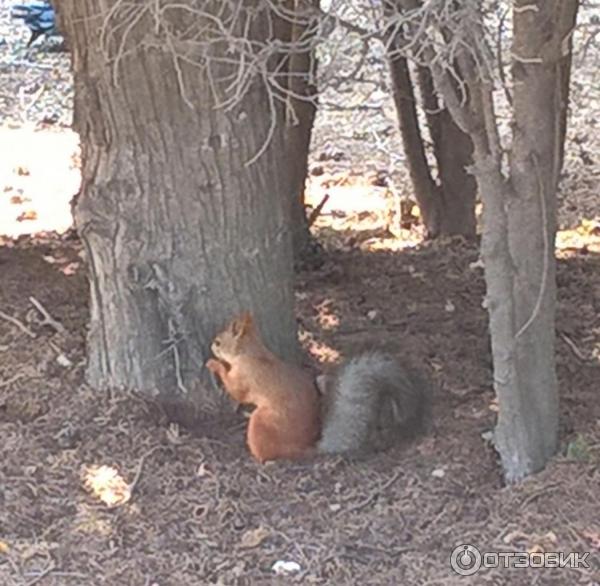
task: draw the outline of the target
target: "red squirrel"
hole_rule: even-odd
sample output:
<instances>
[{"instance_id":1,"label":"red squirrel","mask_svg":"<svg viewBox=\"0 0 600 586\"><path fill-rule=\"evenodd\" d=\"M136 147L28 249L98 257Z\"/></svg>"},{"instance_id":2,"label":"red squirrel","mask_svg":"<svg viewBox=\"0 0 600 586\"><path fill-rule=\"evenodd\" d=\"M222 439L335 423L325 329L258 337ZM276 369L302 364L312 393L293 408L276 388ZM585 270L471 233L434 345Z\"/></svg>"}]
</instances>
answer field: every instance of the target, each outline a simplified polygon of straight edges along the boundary
<instances>
[{"instance_id":1,"label":"red squirrel","mask_svg":"<svg viewBox=\"0 0 600 586\"><path fill-rule=\"evenodd\" d=\"M247 430L247 444L252 455L260 462L278 459L300 459L319 453L363 453L386 448L397 438L411 434L420 428L427 409L429 391L427 383L412 371L387 354L376 352L361 354L342 366L334 376L320 376L317 382L302 368L283 361L266 347L250 313L245 312L231 321L214 339L211 348L215 356L206 362L206 367L220 379L226 391L239 403L255 405Z\"/></svg>"}]
</instances>

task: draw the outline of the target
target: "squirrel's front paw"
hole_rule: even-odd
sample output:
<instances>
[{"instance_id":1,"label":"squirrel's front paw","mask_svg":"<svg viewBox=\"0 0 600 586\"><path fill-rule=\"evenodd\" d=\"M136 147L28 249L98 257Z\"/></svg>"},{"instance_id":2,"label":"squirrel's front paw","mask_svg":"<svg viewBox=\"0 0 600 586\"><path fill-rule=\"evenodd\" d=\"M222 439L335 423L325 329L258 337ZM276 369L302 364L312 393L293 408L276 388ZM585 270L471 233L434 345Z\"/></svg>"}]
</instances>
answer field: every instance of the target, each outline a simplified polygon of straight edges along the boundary
<instances>
[{"instance_id":1,"label":"squirrel's front paw","mask_svg":"<svg viewBox=\"0 0 600 586\"><path fill-rule=\"evenodd\" d=\"M213 358L211 358L205 363L205 367L210 371L214 373L218 373L221 369L223 365L217 360Z\"/></svg>"}]
</instances>

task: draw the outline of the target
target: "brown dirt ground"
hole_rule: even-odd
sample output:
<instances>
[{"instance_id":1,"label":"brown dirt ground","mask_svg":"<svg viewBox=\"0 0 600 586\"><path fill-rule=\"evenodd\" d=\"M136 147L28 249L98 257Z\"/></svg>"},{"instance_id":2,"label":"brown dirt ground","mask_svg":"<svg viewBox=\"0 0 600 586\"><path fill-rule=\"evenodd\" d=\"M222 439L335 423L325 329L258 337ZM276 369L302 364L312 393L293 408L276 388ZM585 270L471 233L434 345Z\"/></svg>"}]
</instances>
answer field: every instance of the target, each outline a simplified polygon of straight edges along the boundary
<instances>
[{"instance_id":1,"label":"brown dirt ground","mask_svg":"<svg viewBox=\"0 0 600 586\"><path fill-rule=\"evenodd\" d=\"M503 487L496 454L481 436L494 422L486 316L481 304L484 289L480 270L469 266L477 259L476 247L458 241L425 245L401 252L368 252L359 248L330 250L321 268L298 276L298 314L307 348L323 355L367 344L384 346L415 363L436 382L432 429L425 437L362 462L333 457L302 464L279 463L260 467L248 457L243 440L243 423L220 428L209 437L193 436L169 423L156 406L132 394L112 397L90 390L83 382L84 339L88 313L86 280L82 270L75 270L80 245L72 239L42 236L0 248L0 310L21 323L36 337L31 337L13 322L0 318L0 432L2 451L0 490L0 584L86 585L289 584L597 584L600 580L600 468L600 407L597 401L600 333L600 257L586 251L573 252L559 262L558 369L562 389L561 452L544 471L516 487ZM453 575L449 565L450 552L460 543L472 543L486 550L592 551L590 570L489 570L477 575L476 582ZM96 466L112 466L124 482L133 484L130 501L122 502L128 486L117 486L112 507L100 501L103 475L94 489L86 480ZM28 297L33 296L67 329L62 334L41 322ZM293 576L276 576L272 565L279 560L296 562L301 570ZM578 450L566 458L564 449L579 435ZM56 362L61 353L69 362Z\"/></svg>"}]
</instances>

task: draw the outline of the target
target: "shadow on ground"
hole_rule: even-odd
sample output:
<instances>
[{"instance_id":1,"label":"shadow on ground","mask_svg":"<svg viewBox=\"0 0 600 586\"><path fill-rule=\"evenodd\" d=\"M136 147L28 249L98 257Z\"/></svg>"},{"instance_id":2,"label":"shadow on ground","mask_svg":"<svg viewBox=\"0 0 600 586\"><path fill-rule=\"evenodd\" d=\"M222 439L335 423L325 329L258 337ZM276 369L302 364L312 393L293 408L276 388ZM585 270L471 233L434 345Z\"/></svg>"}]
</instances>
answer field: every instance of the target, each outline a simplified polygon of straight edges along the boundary
<instances>
[{"instance_id":1,"label":"shadow on ground","mask_svg":"<svg viewBox=\"0 0 600 586\"><path fill-rule=\"evenodd\" d=\"M456 545L469 542L487 551L591 551L591 570L487 570L477 576L477 584L592 583L600 579L598 510L600 414L597 397L598 378L600 257L582 253L559 262L558 369L562 392L561 451L580 434L580 460L558 456L546 470L513 489L503 487L495 453L482 437L495 421L481 269L470 267L478 258L474 245L434 243L399 253L330 252L319 269L298 275L298 316L305 345L312 355L333 358L364 346L382 346L410 360L436 382L433 427L426 436L363 462L329 457L311 463L259 465L249 459L243 443L243 421L197 438L168 423L156 406L130 393L110 397L83 385L84 341L88 314L87 283L78 263L78 241L47 237L0 248L0 310L27 328L0 318L0 433L3 449L0 520L0 584L28 583L45 572L43 585L108 584L273 584L294 582L316 584L465 584L449 567L450 554ZM91 468L105 465L132 485L130 501L110 507L98 501L84 481ZM63 334L40 322L28 297L33 296L67 329ZM276 561L296 562L300 571L293 578L274 575Z\"/></svg>"}]
</instances>

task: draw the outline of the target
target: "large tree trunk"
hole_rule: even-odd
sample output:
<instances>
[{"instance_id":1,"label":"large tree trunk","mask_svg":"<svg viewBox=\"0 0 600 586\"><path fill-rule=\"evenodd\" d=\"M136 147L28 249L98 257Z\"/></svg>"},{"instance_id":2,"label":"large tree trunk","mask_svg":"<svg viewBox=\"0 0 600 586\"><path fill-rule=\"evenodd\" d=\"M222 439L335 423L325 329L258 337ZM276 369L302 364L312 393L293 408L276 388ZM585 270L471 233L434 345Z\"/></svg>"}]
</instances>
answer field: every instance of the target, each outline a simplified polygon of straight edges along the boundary
<instances>
[{"instance_id":1,"label":"large tree trunk","mask_svg":"<svg viewBox=\"0 0 600 586\"><path fill-rule=\"evenodd\" d=\"M240 309L253 309L268 342L278 353L289 358L296 356L295 324L293 315L292 256L288 199L288 157L283 138L283 123L270 130L273 113L265 84L255 80L239 104L226 109L214 107L220 79L230 80L231 70L215 63L210 84L202 69L190 63L191 52L186 59L174 57L173 50L184 52L191 47L171 36L178 30L194 35L193 15L178 5L161 16L166 19L157 29L153 15L146 14L132 27L112 28L106 56L99 31L110 8L114 10L107 30L131 16L134 5L122 5L116 0L102 3L104 11L92 0L61 0L57 3L72 51L75 80L75 124L83 146L83 190L76 209L76 224L86 249L91 287L91 321L88 339L89 362L86 376L93 387L128 387L209 408L220 405L203 364L210 354L209 345L217 329ZM248 33L258 42L267 39L268 19L254 19ZM204 2L203 9L219 16L224 11L219 2ZM215 57L227 58L227 45L214 43ZM236 26L243 27L248 14L240 14ZM265 144L273 131L264 153L249 165ZM284 112L277 111L280 123Z\"/></svg>"}]
</instances>

